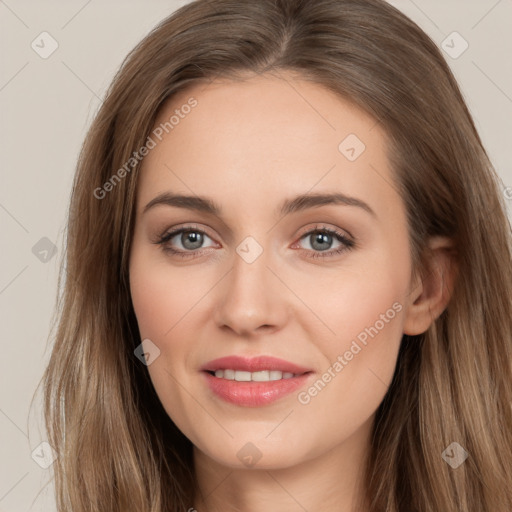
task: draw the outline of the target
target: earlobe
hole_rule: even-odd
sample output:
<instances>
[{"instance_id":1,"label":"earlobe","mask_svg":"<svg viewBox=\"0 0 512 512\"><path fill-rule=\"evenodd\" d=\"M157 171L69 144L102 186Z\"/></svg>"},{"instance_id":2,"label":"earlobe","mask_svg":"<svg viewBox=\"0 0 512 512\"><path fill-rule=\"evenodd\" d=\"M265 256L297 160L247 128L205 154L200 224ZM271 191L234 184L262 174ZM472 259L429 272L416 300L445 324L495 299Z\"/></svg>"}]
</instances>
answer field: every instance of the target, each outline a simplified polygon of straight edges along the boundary
<instances>
[{"instance_id":1,"label":"earlobe","mask_svg":"<svg viewBox=\"0 0 512 512\"><path fill-rule=\"evenodd\" d=\"M451 239L444 237L435 237L430 240L426 261L427 268L425 274L412 286L405 314L404 327L404 334L415 335L425 332L430 326L442 313L446 308L452 295L457 273L456 258L456 253Z\"/></svg>"}]
</instances>

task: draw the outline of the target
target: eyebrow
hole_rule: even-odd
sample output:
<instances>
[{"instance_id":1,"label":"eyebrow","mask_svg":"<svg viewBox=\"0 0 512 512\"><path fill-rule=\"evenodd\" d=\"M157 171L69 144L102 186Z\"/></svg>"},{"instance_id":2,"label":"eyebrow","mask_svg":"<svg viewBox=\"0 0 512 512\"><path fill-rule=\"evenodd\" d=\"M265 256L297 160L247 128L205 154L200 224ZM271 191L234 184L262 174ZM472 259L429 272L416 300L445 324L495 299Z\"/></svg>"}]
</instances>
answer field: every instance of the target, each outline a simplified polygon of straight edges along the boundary
<instances>
[{"instance_id":1,"label":"eyebrow","mask_svg":"<svg viewBox=\"0 0 512 512\"><path fill-rule=\"evenodd\" d=\"M357 198L340 193L317 193L311 194L305 193L289 199L284 200L276 211L282 216L312 208L327 205L333 205L354 206L362 209L374 217L377 217L373 209L365 202ZM193 210L221 217L222 213L221 207L215 203L212 199L204 197L175 194L164 192L153 199L144 207L143 214L152 208L158 205L164 205Z\"/></svg>"}]
</instances>

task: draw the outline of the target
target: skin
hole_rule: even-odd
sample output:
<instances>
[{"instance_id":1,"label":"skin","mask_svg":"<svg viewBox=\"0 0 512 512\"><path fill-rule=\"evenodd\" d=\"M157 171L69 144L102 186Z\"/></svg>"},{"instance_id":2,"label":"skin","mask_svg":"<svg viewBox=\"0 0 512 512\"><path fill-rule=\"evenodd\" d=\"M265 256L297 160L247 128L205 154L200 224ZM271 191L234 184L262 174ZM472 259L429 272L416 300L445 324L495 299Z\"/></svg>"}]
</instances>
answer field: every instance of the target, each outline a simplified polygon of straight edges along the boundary
<instances>
[{"instance_id":1,"label":"skin","mask_svg":"<svg viewBox=\"0 0 512 512\"><path fill-rule=\"evenodd\" d=\"M131 294L142 340L148 338L160 349L160 355L147 367L153 384L166 412L192 442L200 494L191 506L200 512L222 510L266 511L319 510L352 511L363 490L361 478L374 416L392 380L402 335L423 333L447 305L452 275L446 251L449 240L432 239L431 270L425 280L413 279L405 209L386 157L386 135L372 117L320 86L284 72L277 75L248 76L244 81L218 80L182 91L163 107L155 127L193 96L199 104L145 157L138 187L136 223L130 257ZM352 341L396 303L402 307L329 383L304 406L294 393L262 407L242 407L222 401L205 386L199 368L209 360L228 355L272 355L309 368L315 373L302 391L307 390L351 345ZM275 210L282 201L302 193L338 192L360 199L370 206L375 216L356 206L329 204L281 216ZM181 258L166 252L154 241L171 229L192 224L207 233L202 247L190 250L198 257ZM163 191L209 197L222 208L222 217L162 204L143 212L144 207ZM324 252L314 246L314 237L306 234L318 227L339 230L357 245L332 257L314 258L307 256L334 251L343 245L334 237L325 241ZM355 161L349 161L337 147L350 134L355 134L367 147ZM248 235L254 238L264 251L253 263L247 263L235 250ZM247 442L256 446L262 456L253 467L247 467L236 455ZM172 239L175 250L187 251L180 234Z\"/></svg>"}]
</instances>

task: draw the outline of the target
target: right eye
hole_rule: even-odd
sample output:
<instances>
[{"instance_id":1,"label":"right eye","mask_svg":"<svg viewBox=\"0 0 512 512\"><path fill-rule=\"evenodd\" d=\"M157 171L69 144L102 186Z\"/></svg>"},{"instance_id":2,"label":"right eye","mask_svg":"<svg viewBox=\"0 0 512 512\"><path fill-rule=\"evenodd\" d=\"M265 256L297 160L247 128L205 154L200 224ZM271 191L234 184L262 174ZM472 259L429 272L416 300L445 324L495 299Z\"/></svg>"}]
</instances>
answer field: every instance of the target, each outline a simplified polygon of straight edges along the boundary
<instances>
[{"instance_id":1,"label":"right eye","mask_svg":"<svg viewBox=\"0 0 512 512\"><path fill-rule=\"evenodd\" d=\"M173 229L161 235L156 243L161 245L163 250L168 253L179 255L181 257L187 257L196 256L197 249L202 249L206 238L213 242L213 240L202 230L195 227L188 226ZM213 244L206 247L214 247L214 242Z\"/></svg>"}]
</instances>

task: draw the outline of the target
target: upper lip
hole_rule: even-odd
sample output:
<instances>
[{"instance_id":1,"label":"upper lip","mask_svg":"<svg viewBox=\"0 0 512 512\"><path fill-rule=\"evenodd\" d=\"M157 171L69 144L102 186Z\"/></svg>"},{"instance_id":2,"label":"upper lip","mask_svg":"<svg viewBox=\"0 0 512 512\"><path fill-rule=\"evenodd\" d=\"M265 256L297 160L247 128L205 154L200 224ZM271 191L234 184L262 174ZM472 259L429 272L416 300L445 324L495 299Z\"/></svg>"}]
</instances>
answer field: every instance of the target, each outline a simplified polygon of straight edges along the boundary
<instances>
[{"instance_id":1,"label":"upper lip","mask_svg":"<svg viewBox=\"0 0 512 512\"><path fill-rule=\"evenodd\" d=\"M269 356L245 357L233 355L216 359L209 362L202 366L200 370L207 371L212 371L228 369L243 371L254 372L268 370L287 372L295 374L302 374L312 371L309 369L298 365L285 360Z\"/></svg>"}]
</instances>

